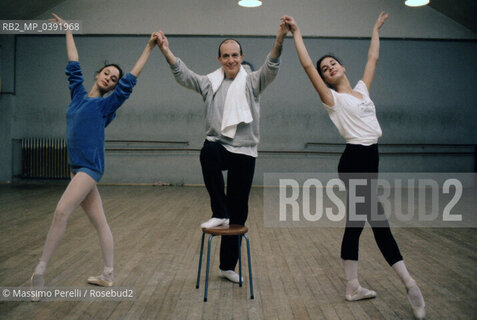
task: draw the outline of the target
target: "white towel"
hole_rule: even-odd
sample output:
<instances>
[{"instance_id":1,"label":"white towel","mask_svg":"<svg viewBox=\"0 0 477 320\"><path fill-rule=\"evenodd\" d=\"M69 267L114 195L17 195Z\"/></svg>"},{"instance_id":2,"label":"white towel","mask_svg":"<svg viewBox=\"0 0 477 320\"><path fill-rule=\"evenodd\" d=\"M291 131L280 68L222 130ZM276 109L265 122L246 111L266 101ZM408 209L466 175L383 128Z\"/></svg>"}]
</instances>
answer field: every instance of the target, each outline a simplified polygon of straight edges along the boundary
<instances>
[{"instance_id":1,"label":"white towel","mask_svg":"<svg viewBox=\"0 0 477 320\"><path fill-rule=\"evenodd\" d=\"M226 97L224 105L223 116L221 127L221 131L222 135L233 139L235 135L238 123L251 123L253 120L249 105L246 96L246 81L247 73L242 65L239 71L229 88ZM220 68L215 71L207 75L207 76L211 82L214 94L220 86L224 78L224 72L222 68Z\"/></svg>"}]
</instances>

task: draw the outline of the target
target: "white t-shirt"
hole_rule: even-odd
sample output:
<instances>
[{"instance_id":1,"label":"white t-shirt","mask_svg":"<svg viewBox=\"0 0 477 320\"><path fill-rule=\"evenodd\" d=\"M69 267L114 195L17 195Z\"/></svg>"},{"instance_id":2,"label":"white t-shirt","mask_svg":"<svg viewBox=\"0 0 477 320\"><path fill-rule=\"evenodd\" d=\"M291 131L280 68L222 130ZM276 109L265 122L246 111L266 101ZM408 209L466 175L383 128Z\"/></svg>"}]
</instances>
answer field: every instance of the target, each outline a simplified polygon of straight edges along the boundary
<instances>
[{"instance_id":1,"label":"white t-shirt","mask_svg":"<svg viewBox=\"0 0 477 320\"><path fill-rule=\"evenodd\" d=\"M375 106L369 96L369 93L365 83L361 79L356 85L353 90L358 92L363 96L362 100L350 94L340 93L331 89L335 105L331 107L323 103L328 112L330 118L337 128L342 137L350 144L371 145L377 143L378 138L383 134L377 119Z\"/></svg>"}]
</instances>

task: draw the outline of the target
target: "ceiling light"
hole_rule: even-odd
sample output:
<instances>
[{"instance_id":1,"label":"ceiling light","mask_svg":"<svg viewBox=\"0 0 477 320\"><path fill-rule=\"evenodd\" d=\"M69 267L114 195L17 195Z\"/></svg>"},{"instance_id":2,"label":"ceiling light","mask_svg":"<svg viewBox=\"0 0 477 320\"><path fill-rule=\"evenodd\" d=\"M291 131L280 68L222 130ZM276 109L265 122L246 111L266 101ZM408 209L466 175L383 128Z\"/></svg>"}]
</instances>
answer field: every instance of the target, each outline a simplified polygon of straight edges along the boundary
<instances>
[{"instance_id":1,"label":"ceiling light","mask_svg":"<svg viewBox=\"0 0 477 320\"><path fill-rule=\"evenodd\" d=\"M406 0L405 3L405 5L412 7L415 7L427 5L430 1L428 0Z\"/></svg>"},{"instance_id":2,"label":"ceiling light","mask_svg":"<svg viewBox=\"0 0 477 320\"><path fill-rule=\"evenodd\" d=\"M258 7L262 5L262 1L258 0L241 0L237 3L241 6L244 7Z\"/></svg>"}]
</instances>

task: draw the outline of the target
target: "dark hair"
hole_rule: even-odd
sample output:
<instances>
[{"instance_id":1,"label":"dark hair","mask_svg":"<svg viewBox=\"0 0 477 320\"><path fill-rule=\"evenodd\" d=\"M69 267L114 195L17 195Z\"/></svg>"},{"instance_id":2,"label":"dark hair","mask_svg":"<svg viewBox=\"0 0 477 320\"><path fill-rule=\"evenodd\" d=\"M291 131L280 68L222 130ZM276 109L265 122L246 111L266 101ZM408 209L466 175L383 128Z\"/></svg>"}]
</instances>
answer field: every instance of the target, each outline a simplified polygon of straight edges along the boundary
<instances>
[{"instance_id":1,"label":"dark hair","mask_svg":"<svg viewBox=\"0 0 477 320\"><path fill-rule=\"evenodd\" d=\"M220 49L223 43L224 44L226 42L230 41L234 41L239 45L240 51L240 55L244 54L243 53L242 51L242 47L241 45L237 40L230 38L223 40L220 44L218 48L218 57L221 57L221 53Z\"/></svg>"},{"instance_id":2,"label":"dark hair","mask_svg":"<svg viewBox=\"0 0 477 320\"><path fill-rule=\"evenodd\" d=\"M320 66L322 61L326 58L331 58L335 60L341 65L342 65L341 60L336 57L332 54L327 54L323 56L316 62L316 68L321 78L324 80L324 79L321 68ZM325 82L328 86L329 88L330 86L329 84Z\"/></svg>"},{"instance_id":3,"label":"dark hair","mask_svg":"<svg viewBox=\"0 0 477 320\"><path fill-rule=\"evenodd\" d=\"M119 65L115 64L105 64L100 70L95 73L98 74L103 70L106 68L111 66L116 68L119 72L119 76L118 81L123 77L123 72L121 68L120 69Z\"/></svg>"}]
</instances>

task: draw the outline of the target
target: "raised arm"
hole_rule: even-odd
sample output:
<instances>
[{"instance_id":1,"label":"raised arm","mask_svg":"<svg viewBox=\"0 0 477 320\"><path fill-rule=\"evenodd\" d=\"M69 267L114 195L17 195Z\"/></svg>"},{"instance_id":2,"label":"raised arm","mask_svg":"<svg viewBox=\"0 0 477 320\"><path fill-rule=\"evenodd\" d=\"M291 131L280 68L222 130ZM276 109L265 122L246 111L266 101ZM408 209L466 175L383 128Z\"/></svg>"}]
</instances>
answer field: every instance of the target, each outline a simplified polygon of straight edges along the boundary
<instances>
[{"instance_id":1,"label":"raised arm","mask_svg":"<svg viewBox=\"0 0 477 320\"><path fill-rule=\"evenodd\" d=\"M284 37L285 37L289 30L286 24L282 21L278 29L277 35L272 49L266 59L264 64L256 71L251 73L249 79L251 83L254 95L258 97L265 89L276 77L278 73L280 64L279 58L281 54Z\"/></svg>"},{"instance_id":2,"label":"raised arm","mask_svg":"<svg viewBox=\"0 0 477 320\"><path fill-rule=\"evenodd\" d=\"M379 52L380 44L379 35L379 31L382 26L388 17L390 15L383 11L380 14L373 28L371 40L368 55L367 61L363 75L362 80L366 85L368 90L369 90L374 77L375 72L378 59L379 59Z\"/></svg>"},{"instance_id":3,"label":"raised arm","mask_svg":"<svg viewBox=\"0 0 477 320\"><path fill-rule=\"evenodd\" d=\"M333 106L334 104L333 97L331 91L327 86L319 74L314 65L308 53L302 38L301 32L296 22L293 17L288 16L284 16L280 19L285 22L292 33L294 39L295 45L300 62L306 73L313 85L315 89L318 93L322 102L329 106Z\"/></svg>"},{"instance_id":4,"label":"raised arm","mask_svg":"<svg viewBox=\"0 0 477 320\"><path fill-rule=\"evenodd\" d=\"M165 35L161 29L157 34L158 35L157 40L157 44L159 48L165 57L168 63L171 65L175 64L177 61L177 59L170 49L167 37Z\"/></svg>"},{"instance_id":5,"label":"raised arm","mask_svg":"<svg viewBox=\"0 0 477 320\"><path fill-rule=\"evenodd\" d=\"M168 39L161 30L157 34L158 36L156 41L159 48L165 57L171 68L172 73L179 84L189 89L191 89L201 94L204 100L207 92L207 88L211 86L211 83L207 76L203 75L199 75L194 72L187 67L183 61L175 56L172 52L169 47Z\"/></svg>"},{"instance_id":6,"label":"raised arm","mask_svg":"<svg viewBox=\"0 0 477 320\"><path fill-rule=\"evenodd\" d=\"M150 38L143 52L139 58L135 65L130 72L134 76L138 77L141 72L143 69L153 49L156 44L156 41L158 37L158 33L156 32L157 33L152 33Z\"/></svg>"},{"instance_id":7,"label":"raised arm","mask_svg":"<svg viewBox=\"0 0 477 320\"><path fill-rule=\"evenodd\" d=\"M279 27L274 45L270 53L270 56L272 59L276 59L280 57L282 51L283 41L283 40L288 32L289 31L287 25L283 22L282 22Z\"/></svg>"},{"instance_id":8,"label":"raised arm","mask_svg":"<svg viewBox=\"0 0 477 320\"><path fill-rule=\"evenodd\" d=\"M67 28L66 35L66 45L68 61L79 61L79 58L77 50L75 44L71 29ZM56 15L56 14L52 13L53 18L49 19L49 21L53 23L62 24L66 23L63 19Z\"/></svg>"}]
</instances>

